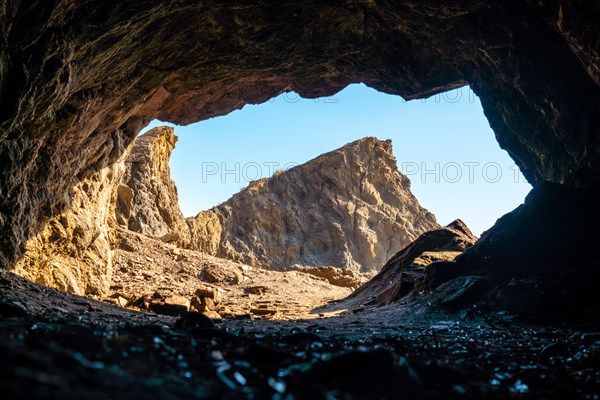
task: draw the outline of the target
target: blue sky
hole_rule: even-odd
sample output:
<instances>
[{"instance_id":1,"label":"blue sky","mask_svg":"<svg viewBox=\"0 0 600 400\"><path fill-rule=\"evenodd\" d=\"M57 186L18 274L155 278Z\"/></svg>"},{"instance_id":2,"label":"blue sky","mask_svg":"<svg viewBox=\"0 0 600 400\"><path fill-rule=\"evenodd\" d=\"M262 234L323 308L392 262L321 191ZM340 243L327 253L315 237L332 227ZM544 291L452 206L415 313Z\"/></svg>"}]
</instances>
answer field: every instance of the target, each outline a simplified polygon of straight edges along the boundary
<instances>
[{"instance_id":1,"label":"blue sky","mask_svg":"<svg viewBox=\"0 0 600 400\"><path fill-rule=\"evenodd\" d=\"M478 235L493 224L497 218L521 204L530 187L505 151L501 150L484 115L479 100L468 87L455 90L423 100L406 101L397 96L382 94L361 84L350 86L332 97L317 99L304 99L293 93L284 94L260 105L249 105L226 116L211 119L187 126L174 126L179 139L171 159L172 177L177 184L181 208L185 216L191 216L222 202L247 185L248 181L272 175L273 171L302 163L352 141L368 136L374 136L382 140L391 139L400 170L410 178L413 192L422 205L435 214L439 223L446 224L459 217ZM147 129L160 125L173 125L154 120Z\"/></svg>"}]
</instances>

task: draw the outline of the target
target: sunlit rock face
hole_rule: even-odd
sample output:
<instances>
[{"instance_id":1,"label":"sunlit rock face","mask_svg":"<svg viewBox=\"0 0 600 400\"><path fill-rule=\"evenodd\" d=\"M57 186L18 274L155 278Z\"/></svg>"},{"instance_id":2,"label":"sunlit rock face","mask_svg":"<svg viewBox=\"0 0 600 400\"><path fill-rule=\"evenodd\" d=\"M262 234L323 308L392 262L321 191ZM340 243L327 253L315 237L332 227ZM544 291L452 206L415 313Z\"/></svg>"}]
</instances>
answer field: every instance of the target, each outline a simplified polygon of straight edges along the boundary
<instances>
[{"instance_id":1,"label":"sunlit rock face","mask_svg":"<svg viewBox=\"0 0 600 400\"><path fill-rule=\"evenodd\" d=\"M277 173L271 178L255 181L225 202L188 220L192 238L191 247L215 255L241 261L250 264L278 270L308 266L331 266L350 269L355 272L374 273L394 254L424 232L439 227L433 215L422 207L410 191L410 181L398 171L396 160L393 155L391 141L381 141L375 138L365 138L346 145L339 149L322 155L302 165Z\"/></svg>"},{"instance_id":2,"label":"sunlit rock face","mask_svg":"<svg viewBox=\"0 0 600 400\"><path fill-rule=\"evenodd\" d=\"M18 260L26 259L19 271L28 276L47 276L64 254L74 261L63 267L68 290L85 291L101 290L110 272L111 253L109 212L106 205L111 182L118 181L110 171L144 124L155 118L183 124L230 112L248 103L259 103L290 89L309 97L331 95L352 82L363 82L376 89L410 99L427 96L469 83L479 97L500 145L508 151L531 182L545 181L583 187L597 186L600 175L599 120L599 2L479 1L345 1L337 4L302 1L292 3L202 2L143 0L116 4L98 0L66 0L53 2L36 0L0 2L0 220L0 259L4 267L13 268ZM51 228L58 218L69 222ZM62 277L47 282L57 285Z\"/></svg>"},{"instance_id":3,"label":"sunlit rock face","mask_svg":"<svg viewBox=\"0 0 600 400\"><path fill-rule=\"evenodd\" d=\"M125 153L120 162L104 167L88 176L74 179L75 183L68 198L70 208L63 211L49 220L37 234L27 241L24 254L17 262L14 268L15 272L37 283L58 288L64 291L79 294L101 294L108 291L117 241L114 229L115 188L120 181L124 168Z\"/></svg>"},{"instance_id":4,"label":"sunlit rock face","mask_svg":"<svg viewBox=\"0 0 600 400\"><path fill-rule=\"evenodd\" d=\"M133 231L177 244L183 247L187 246L190 240L187 225L179 208L177 189L171 178L170 172L169 161L177 140L172 127L157 127L136 138L133 148L125 163L125 170L121 182L117 188L117 202L115 211L117 223Z\"/></svg>"}]
</instances>

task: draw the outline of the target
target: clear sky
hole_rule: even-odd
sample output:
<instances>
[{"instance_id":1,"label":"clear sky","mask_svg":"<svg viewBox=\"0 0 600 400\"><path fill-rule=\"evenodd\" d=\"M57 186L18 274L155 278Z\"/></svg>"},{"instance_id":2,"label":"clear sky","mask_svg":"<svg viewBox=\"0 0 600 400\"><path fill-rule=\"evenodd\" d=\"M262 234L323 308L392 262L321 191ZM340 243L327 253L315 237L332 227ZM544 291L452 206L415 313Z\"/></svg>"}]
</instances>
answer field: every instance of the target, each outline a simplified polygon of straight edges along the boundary
<instances>
[{"instance_id":1,"label":"clear sky","mask_svg":"<svg viewBox=\"0 0 600 400\"><path fill-rule=\"evenodd\" d=\"M455 90L423 100L406 101L399 97L380 93L361 84L350 86L334 96L318 99L304 99L293 93L284 94L260 105L247 105L242 110L187 126L174 126L179 139L171 159L172 177L178 187L180 206L185 216L190 216L221 203L255 179L272 175L273 171L305 162L321 154L338 148L349 142L372 135L382 140L391 139L400 171L410 178L413 192L423 206L435 214L439 223L446 224L457 218L462 218L477 236L492 225L497 218L521 204L530 187L505 151L501 150L484 115L479 100L468 87ZM160 125L173 125L154 120L148 128Z\"/></svg>"}]
</instances>

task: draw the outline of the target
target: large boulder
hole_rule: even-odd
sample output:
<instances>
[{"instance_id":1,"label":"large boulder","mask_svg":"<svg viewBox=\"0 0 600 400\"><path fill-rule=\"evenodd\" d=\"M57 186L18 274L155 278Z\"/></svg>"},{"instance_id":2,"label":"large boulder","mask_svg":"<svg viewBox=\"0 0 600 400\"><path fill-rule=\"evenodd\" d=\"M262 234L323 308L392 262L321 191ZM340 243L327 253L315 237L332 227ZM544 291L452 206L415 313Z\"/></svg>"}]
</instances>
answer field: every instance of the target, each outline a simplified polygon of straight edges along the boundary
<instances>
[{"instance_id":1,"label":"large boulder","mask_svg":"<svg viewBox=\"0 0 600 400\"><path fill-rule=\"evenodd\" d=\"M419 288L426 289L427 269L431 268L438 262L447 262L452 260L474 244L477 239L461 220L456 220L447 226L423 234L396 254L387 262L376 276L359 288L347 298L353 302L368 303L375 305L389 305L403 298Z\"/></svg>"}]
</instances>

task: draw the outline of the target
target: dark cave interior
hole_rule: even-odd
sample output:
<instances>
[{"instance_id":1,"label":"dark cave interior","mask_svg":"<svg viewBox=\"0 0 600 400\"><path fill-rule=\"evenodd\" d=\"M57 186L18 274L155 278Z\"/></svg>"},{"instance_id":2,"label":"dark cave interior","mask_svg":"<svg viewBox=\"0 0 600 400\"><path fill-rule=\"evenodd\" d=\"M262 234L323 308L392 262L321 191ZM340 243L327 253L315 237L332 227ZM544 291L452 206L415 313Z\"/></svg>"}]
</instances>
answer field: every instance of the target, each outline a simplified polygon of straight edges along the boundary
<instances>
[{"instance_id":1,"label":"dark cave interior","mask_svg":"<svg viewBox=\"0 0 600 400\"><path fill-rule=\"evenodd\" d=\"M600 391L599 292L600 265L596 254L600 165L600 34L599 1L504 1L456 0L442 4L433 1L249 2L142 1L115 4L93 0L18 1L0 1L0 260L2 264L0 290L2 391L10 398L126 398L134 394L165 398L390 398L400 393L409 398L596 398ZM262 102L289 90L309 98L334 94L349 84L358 82L405 99L423 98L468 84L477 94L500 146L510 154L534 188L523 205L505 216L454 261L437 263L427 271L423 295L398 312L389 304L338 321L285 324L227 321L210 328L195 320L174 326L175 320L127 311L80 297L108 291L117 239L111 211L120 174L118 163L142 127L155 118L184 125ZM473 290L448 298L448 290L460 284Z\"/></svg>"}]
</instances>

